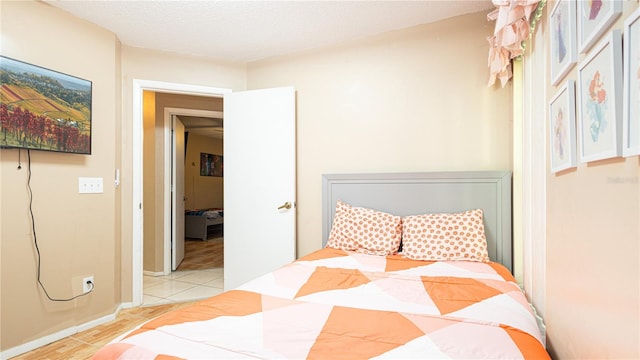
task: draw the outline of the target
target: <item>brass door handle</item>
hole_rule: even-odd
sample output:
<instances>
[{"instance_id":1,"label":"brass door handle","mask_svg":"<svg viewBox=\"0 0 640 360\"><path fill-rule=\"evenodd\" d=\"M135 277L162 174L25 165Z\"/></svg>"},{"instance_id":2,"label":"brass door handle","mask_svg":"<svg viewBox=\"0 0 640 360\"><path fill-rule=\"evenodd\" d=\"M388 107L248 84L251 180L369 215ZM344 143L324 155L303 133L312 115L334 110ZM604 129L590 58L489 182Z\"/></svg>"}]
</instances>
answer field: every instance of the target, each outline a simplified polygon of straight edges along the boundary
<instances>
[{"instance_id":1,"label":"brass door handle","mask_svg":"<svg viewBox=\"0 0 640 360\"><path fill-rule=\"evenodd\" d=\"M277 208L278 210L285 209L291 209L292 206L290 202L285 202L285 203Z\"/></svg>"}]
</instances>

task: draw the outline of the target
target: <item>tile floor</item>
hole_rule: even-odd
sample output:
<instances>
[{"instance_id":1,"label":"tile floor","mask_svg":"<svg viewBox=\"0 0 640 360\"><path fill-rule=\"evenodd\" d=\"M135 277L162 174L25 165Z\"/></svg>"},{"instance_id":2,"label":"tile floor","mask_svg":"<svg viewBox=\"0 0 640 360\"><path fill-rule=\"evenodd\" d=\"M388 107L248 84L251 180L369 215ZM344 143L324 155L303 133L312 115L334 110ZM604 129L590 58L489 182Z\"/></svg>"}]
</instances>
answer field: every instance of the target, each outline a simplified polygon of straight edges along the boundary
<instances>
[{"instance_id":1,"label":"tile floor","mask_svg":"<svg viewBox=\"0 0 640 360\"><path fill-rule=\"evenodd\" d=\"M143 286L143 306L157 305L171 303L197 300L207 298L219 294L223 292L223 268L217 268L204 270L176 271L164 276L156 276L144 275Z\"/></svg>"}]
</instances>

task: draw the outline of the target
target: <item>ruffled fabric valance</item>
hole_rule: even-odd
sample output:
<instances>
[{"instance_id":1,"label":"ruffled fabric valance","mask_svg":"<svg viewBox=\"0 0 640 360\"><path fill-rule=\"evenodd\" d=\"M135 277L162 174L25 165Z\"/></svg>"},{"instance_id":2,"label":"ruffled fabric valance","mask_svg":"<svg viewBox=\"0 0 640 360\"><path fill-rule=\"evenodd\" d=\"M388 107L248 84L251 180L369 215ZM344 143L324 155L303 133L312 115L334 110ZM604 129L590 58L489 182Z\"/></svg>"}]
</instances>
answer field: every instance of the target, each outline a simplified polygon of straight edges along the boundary
<instances>
[{"instance_id":1,"label":"ruffled fabric valance","mask_svg":"<svg viewBox=\"0 0 640 360\"><path fill-rule=\"evenodd\" d=\"M524 42L535 29L535 25L540 16L546 0L491 0L497 8L486 16L489 21L496 21L494 33L488 40L490 44L488 63L490 70L489 86L491 86L499 79L503 88L512 76L511 65L511 60L521 56L524 52Z\"/></svg>"}]
</instances>

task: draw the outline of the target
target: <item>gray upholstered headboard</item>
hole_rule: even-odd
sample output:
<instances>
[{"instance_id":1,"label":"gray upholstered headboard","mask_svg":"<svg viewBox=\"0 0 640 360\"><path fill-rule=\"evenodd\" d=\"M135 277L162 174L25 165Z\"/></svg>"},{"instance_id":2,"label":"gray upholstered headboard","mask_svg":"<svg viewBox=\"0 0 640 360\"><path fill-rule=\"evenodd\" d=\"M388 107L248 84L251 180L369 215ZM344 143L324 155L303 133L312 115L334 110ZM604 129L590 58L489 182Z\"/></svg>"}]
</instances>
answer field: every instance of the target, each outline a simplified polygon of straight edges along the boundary
<instances>
[{"instance_id":1,"label":"gray upholstered headboard","mask_svg":"<svg viewBox=\"0 0 640 360\"><path fill-rule=\"evenodd\" d=\"M430 213L447 213L479 208L483 210L485 230L491 260L502 263L512 272L512 214L511 171L475 171L469 172L384 173L374 174L326 174L322 176L323 188L323 231L323 248L327 241L335 211L336 201L340 200L354 206L369 208L402 216Z\"/></svg>"}]
</instances>

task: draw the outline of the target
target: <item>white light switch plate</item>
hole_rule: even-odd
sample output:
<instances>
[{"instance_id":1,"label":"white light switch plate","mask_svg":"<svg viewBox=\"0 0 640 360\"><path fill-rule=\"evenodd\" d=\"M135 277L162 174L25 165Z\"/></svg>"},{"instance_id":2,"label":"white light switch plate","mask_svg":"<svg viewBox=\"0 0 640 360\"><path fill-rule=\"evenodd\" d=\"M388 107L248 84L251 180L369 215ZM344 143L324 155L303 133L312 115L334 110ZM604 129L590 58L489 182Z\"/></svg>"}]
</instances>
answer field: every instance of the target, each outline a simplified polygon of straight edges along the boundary
<instances>
[{"instance_id":1,"label":"white light switch plate","mask_svg":"<svg viewBox=\"0 0 640 360\"><path fill-rule=\"evenodd\" d=\"M79 193L104 193L103 184L103 178L99 177L79 177L78 179Z\"/></svg>"}]
</instances>

